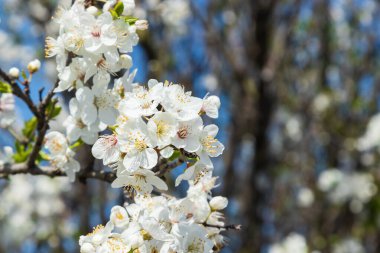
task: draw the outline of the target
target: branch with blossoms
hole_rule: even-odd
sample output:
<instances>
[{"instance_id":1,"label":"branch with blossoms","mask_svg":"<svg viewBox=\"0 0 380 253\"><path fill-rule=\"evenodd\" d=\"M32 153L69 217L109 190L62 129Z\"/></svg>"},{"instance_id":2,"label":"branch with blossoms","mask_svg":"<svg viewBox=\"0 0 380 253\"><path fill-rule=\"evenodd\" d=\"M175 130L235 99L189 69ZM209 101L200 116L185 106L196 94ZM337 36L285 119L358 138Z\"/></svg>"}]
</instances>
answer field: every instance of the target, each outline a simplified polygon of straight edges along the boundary
<instances>
[{"instance_id":1,"label":"branch with blossoms","mask_svg":"<svg viewBox=\"0 0 380 253\"><path fill-rule=\"evenodd\" d=\"M70 8L60 10L54 20L60 26L58 38L46 37L45 57L55 57L58 71L58 81L43 99L43 90L39 92L39 104L35 105L30 94L30 85L34 73L39 70L41 63L36 59L27 66L28 75L15 68L10 69L8 75L0 69L2 100L0 113L11 122L14 108L13 94L26 103L33 115L22 130L22 137L30 142L20 141L16 134L15 152L0 165L0 178L18 174L44 175L49 177L66 176L71 180L93 178L109 182L113 188L124 188L132 194L132 202L112 208L110 220L105 226L99 226L91 233L80 238L81 252L112 252L116 247L124 252L158 251L163 252L217 252L225 245L221 232L231 229L240 229L239 225L225 225L222 210L226 208L228 200L222 196L212 197L211 190L215 188L217 178L212 175L214 166L210 158L221 156L225 147L216 138L218 127L213 124L204 126L203 117L218 118L220 101L217 96L196 97L189 91L185 91L183 86L166 81L162 82L152 79L145 86L134 82L136 71L129 71L133 64L130 54L139 41L138 30L148 29L147 21L133 17L135 6L134 0L112 1L90 1L76 0ZM74 90L76 95L69 102L69 115L64 122L65 132L49 131L49 122L60 114L61 109L54 94ZM76 158L76 149L85 144L91 146L92 155L103 162L104 167L108 167L111 171L82 168ZM184 171L175 179L175 187L187 180L189 186L186 198L178 199L163 193L169 189L164 177L177 167ZM41 165L49 162L49 166Z\"/></svg>"}]
</instances>

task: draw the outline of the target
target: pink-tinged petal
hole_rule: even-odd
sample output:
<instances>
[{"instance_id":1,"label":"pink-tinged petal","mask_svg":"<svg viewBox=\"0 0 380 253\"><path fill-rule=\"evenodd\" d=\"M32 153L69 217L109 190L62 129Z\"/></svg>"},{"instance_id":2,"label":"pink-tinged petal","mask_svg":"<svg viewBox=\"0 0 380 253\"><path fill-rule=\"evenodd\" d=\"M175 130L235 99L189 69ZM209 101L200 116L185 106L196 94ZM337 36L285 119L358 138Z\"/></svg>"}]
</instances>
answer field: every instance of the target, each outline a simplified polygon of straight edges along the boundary
<instances>
[{"instance_id":1,"label":"pink-tinged petal","mask_svg":"<svg viewBox=\"0 0 380 253\"><path fill-rule=\"evenodd\" d=\"M91 150L92 151L92 155L97 159L103 159L107 146L107 139L105 138L99 138L94 144Z\"/></svg>"},{"instance_id":2,"label":"pink-tinged petal","mask_svg":"<svg viewBox=\"0 0 380 253\"><path fill-rule=\"evenodd\" d=\"M104 159L104 164L110 164L114 163L118 161L120 157L120 153L118 149L114 147L106 151L106 155Z\"/></svg>"}]
</instances>

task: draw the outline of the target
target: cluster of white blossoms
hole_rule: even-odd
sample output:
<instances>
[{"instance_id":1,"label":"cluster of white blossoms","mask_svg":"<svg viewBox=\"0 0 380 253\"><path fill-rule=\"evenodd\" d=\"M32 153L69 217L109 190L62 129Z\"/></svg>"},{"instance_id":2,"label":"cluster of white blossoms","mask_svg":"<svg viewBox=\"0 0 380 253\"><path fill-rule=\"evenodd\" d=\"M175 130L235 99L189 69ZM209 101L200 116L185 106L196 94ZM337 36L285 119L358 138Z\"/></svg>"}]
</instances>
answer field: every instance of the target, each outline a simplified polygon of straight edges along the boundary
<instances>
[{"instance_id":1,"label":"cluster of white blossoms","mask_svg":"<svg viewBox=\"0 0 380 253\"><path fill-rule=\"evenodd\" d=\"M224 245L223 238L219 233L224 229L216 228L224 225L223 218L223 214L219 212L227 206L227 199L219 196L211 198L210 191L214 186L216 178L210 177L204 177L196 184L191 184L186 198L178 199L166 196L157 196L153 197L141 195L135 198L135 203L124 206L114 206L111 211L110 220L105 226L100 225L95 228L93 232L85 236L81 236L79 241L82 253L98 252L139 252L143 253L158 252L187 252L208 253L221 248Z\"/></svg>"},{"instance_id":2,"label":"cluster of white blossoms","mask_svg":"<svg viewBox=\"0 0 380 253\"><path fill-rule=\"evenodd\" d=\"M110 80L110 75L114 74L122 69L129 68L132 64L132 59L127 53L132 52L133 48L138 42L138 37L135 31L139 28L146 28L142 22L136 22L133 26L128 20L121 16L116 18L109 9L113 7L116 1L108 1L104 4L103 11L99 10L94 6L85 7L85 0L78 0L67 10L61 9L54 18L55 22L59 24L59 36L55 39L49 36L46 40L45 56L50 57L56 56L56 58L59 81L59 85L56 91L70 90L74 88L81 88L91 77L94 85L96 88L106 87ZM132 7L127 3L131 1L123 1L124 6L120 6L124 10L119 14L128 15L133 11L134 2ZM66 66L69 55L71 56L71 60L70 65Z\"/></svg>"},{"instance_id":3,"label":"cluster of white blossoms","mask_svg":"<svg viewBox=\"0 0 380 253\"><path fill-rule=\"evenodd\" d=\"M306 240L303 236L297 233L291 233L282 241L278 243L272 245L269 249L269 253L307 253L309 252Z\"/></svg>"},{"instance_id":4,"label":"cluster of white blossoms","mask_svg":"<svg viewBox=\"0 0 380 253\"><path fill-rule=\"evenodd\" d=\"M52 166L65 172L71 181L75 181L75 173L80 170L80 166L79 162L74 159L75 152L69 147L68 141L63 134L56 131L51 131L45 136L44 147L50 152L49 159Z\"/></svg>"},{"instance_id":5,"label":"cluster of white blossoms","mask_svg":"<svg viewBox=\"0 0 380 253\"><path fill-rule=\"evenodd\" d=\"M116 177L111 187L123 187L134 192L134 203L123 208L118 206L113 208L110 222L104 227L98 226L94 232L80 238L81 252L129 252L136 249L140 252L212 252L214 248L220 248L223 244L223 237L219 234L224 228L223 216L219 211L225 208L228 202L225 197L211 197L211 190L215 185L216 178L212 177L213 164L210 158L220 156L225 148L216 138L219 128L213 124L204 126L203 117L218 118L220 103L219 97L206 95L203 99L194 96L181 85L150 79L147 85L140 85L133 82L136 71L131 72L132 59L128 54L139 39L135 30L147 28L147 23L132 17L135 5L133 0L115 1L105 1L102 8L91 7L88 2L77 0L69 10L61 10L55 20L60 26L58 39L47 38L46 53L48 57L56 55L59 84L55 91L75 90L75 97L70 100L69 107L70 115L65 122L66 135L54 131L47 134L44 143L50 154L49 159L53 166L66 172L71 180L75 180L75 174L79 169L79 164L75 159L70 145L83 142L92 146L92 153L95 158L103 160L103 164L116 170ZM150 197L154 188L164 192L168 187L162 177L167 171L181 164L185 164L185 170L175 181L177 187L184 179L189 182L190 187L186 198L178 199L171 197ZM120 71L125 71L121 78L110 79ZM98 137L105 129L109 133Z\"/></svg>"},{"instance_id":6,"label":"cluster of white blossoms","mask_svg":"<svg viewBox=\"0 0 380 253\"><path fill-rule=\"evenodd\" d=\"M122 87L123 92L117 107L119 115L116 120L114 134L101 136L93 146L92 151L95 158L102 159L104 164L116 167L117 171L117 178L111 186L116 187L129 186L142 195L151 192L154 186L160 190L167 190L167 185L151 170L157 166L160 159L168 159L177 153L185 156L188 166L184 173L177 178L176 186L183 180L192 180L212 170L213 166L210 157L217 157L223 152L224 146L215 138L219 128L215 125L204 126L201 115L205 114L213 118L218 116L219 99L215 96L206 97L202 99L192 96L190 92L185 92L182 86L177 84L161 83L155 80L150 80L147 87L136 85ZM120 89L119 85L115 85L116 90Z\"/></svg>"},{"instance_id":7,"label":"cluster of white blossoms","mask_svg":"<svg viewBox=\"0 0 380 253\"><path fill-rule=\"evenodd\" d=\"M357 141L357 149L360 151L364 151L369 150L373 148L379 147L380 141L380 134L378 130L380 125L380 114L374 114L376 115L372 116L368 123L366 131Z\"/></svg>"},{"instance_id":8,"label":"cluster of white blossoms","mask_svg":"<svg viewBox=\"0 0 380 253\"><path fill-rule=\"evenodd\" d=\"M78 0L68 9L60 8L53 20L59 25L59 34L57 38L47 37L45 51L46 57L56 57L59 82L55 92L61 92L67 90L76 90L76 95L69 103L70 116L64 122L67 138L56 132L47 137L49 140L45 146L53 155L52 159L53 165L64 170L73 181L76 173L79 169L79 164L73 159L74 153L69 149L69 145L79 140L91 145L97 140L99 132L114 124L118 113L116 108L119 98L116 91L107 88L113 74L132 67L132 59L128 54L138 42L137 29L146 29L147 25L145 21L137 21L127 16L132 14L134 6L134 0L114 1L106 1L101 10L94 6L87 6L86 1ZM58 143L64 143L64 146L54 146ZM116 4L120 10L114 10ZM51 148L60 150L50 150Z\"/></svg>"},{"instance_id":9,"label":"cluster of white blossoms","mask_svg":"<svg viewBox=\"0 0 380 253\"><path fill-rule=\"evenodd\" d=\"M334 244L333 253L364 253L366 252L362 244L355 238L347 238L343 240L338 242L335 246Z\"/></svg>"},{"instance_id":10,"label":"cluster of white blossoms","mask_svg":"<svg viewBox=\"0 0 380 253\"><path fill-rule=\"evenodd\" d=\"M372 175L367 173L361 172L346 173L336 169L330 169L321 173L318 179L318 188L322 191L328 193L328 197L331 202L337 204L341 204L349 201L351 210L356 213L362 210L364 204L368 202L377 192L377 188L374 182L374 179Z\"/></svg>"}]
</instances>

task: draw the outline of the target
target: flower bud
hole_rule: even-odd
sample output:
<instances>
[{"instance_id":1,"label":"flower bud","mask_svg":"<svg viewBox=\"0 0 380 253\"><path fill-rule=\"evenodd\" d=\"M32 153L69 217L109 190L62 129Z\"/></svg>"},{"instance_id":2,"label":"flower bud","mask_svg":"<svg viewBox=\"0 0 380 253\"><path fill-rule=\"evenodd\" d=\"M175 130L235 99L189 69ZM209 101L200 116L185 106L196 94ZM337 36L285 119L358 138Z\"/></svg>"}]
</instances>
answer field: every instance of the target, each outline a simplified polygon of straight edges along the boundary
<instances>
[{"instance_id":1,"label":"flower bud","mask_svg":"<svg viewBox=\"0 0 380 253\"><path fill-rule=\"evenodd\" d=\"M86 11L90 14L95 16L98 12L98 10L95 6L91 6L87 8Z\"/></svg>"},{"instance_id":2,"label":"flower bud","mask_svg":"<svg viewBox=\"0 0 380 253\"><path fill-rule=\"evenodd\" d=\"M217 197L213 197L210 202L210 207L214 210L221 210L225 208L228 204L228 199L224 197L220 196L215 196Z\"/></svg>"},{"instance_id":3,"label":"flower bud","mask_svg":"<svg viewBox=\"0 0 380 253\"><path fill-rule=\"evenodd\" d=\"M30 62L29 63L27 66L28 71L32 74L33 73L37 72L40 68L41 66L41 62L37 59L34 60Z\"/></svg>"},{"instance_id":4,"label":"flower bud","mask_svg":"<svg viewBox=\"0 0 380 253\"><path fill-rule=\"evenodd\" d=\"M20 72L18 68L14 67L12 67L9 71L9 76L12 78L17 79L19 76Z\"/></svg>"},{"instance_id":5,"label":"flower bud","mask_svg":"<svg viewBox=\"0 0 380 253\"><path fill-rule=\"evenodd\" d=\"M132 65L132 60L131 56L130 56L126 54L121 54L119 60L119 64L120 64L122 68L130 68Z\"/></svg>"},{"instance_id":6,"label":"flower bud","mask_svg":"<svg viewBox=\"0 0 380 253\"><path fill-rule=\"evenodd\" d=\"M135 22L135 26L137 30L147 30L149 25L147 20L138 20Z\"/></svg>"}]
</instances>

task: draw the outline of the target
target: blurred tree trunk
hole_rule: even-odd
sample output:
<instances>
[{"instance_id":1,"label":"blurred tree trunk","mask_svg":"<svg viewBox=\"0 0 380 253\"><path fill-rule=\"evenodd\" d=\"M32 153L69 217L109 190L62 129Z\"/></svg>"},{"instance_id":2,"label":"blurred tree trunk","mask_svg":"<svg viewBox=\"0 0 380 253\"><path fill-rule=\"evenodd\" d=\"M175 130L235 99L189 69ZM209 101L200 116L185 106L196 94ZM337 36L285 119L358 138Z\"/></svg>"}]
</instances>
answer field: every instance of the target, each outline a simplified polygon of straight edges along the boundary
<instances>
[{"instance_id":1,"label":"blurred tree trunk","mask_svg":"<svg viewBox=\"0 0 380 253\"><path fill-rule=\"evenodd\" d=\"M243 246L245 252L260 252L265 244L271 243L271 239L264 227L265 223L264 214L270 203L271 183L271 172L273 168L271 161L269 148L270 139L268 133L276 102L276 96L273 84L273 77L274 73L269 64L273 35L273 16L277 0L270 1L259 1L251 2L250 6L251 14L251 21L255 29L250 38L250 46L248 49L248 54L257 74L254 77L257 87L256 103L252 105L255 111L255 127L246 126L254 136L254 150L255 154L252 163L253 167L250 172L248 187L245 196L245 214L248 220L245 226Z\"/></svg>"}]
</instances>

